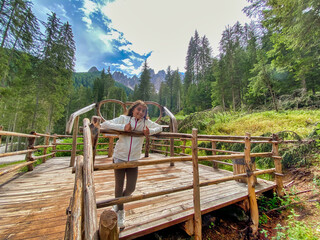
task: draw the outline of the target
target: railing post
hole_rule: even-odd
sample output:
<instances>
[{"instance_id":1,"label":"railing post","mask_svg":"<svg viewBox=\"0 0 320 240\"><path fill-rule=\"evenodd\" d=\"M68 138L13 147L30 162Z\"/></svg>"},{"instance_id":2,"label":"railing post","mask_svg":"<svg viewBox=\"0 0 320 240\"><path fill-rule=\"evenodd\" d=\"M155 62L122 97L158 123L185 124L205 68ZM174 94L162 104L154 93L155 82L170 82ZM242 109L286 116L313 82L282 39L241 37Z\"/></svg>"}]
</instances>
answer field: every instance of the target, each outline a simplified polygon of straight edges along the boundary
<instances>
[{"instance_id":1,"label":"railing post","mask_svg":"<svg viewBox=\"0 0 320 240\"><path fill-rule=\"evenodd\" d=\"M272 153L272 157L274 160L275 170L275 178L277 186L277 188L276 190L279 197L280 195L280 197L284 196L283 186L282 173L281 156L279 156L279 147L278 149L279 138L277 134L273 134Z\"/></svg>"},{"instance_id":2,"label":"railing post","mask_svg":"<svg viewBox=\"0 0 320 240\"><path fill-rule=\"evenodd\" d=\"M212 146L213 151L212 149L212 155L216 155L216 151L213 149L216 149L216 141L213 140L212 142L211 140ZM218 163L214 162L212 162L212 166L214 169L218 169Z\"/></svg>"},{"instance_id":3,"label":"railing post","mask_svg":"<svg viewBox=\"0 0 320 240\"><path fill-rule=\"evenodd\" d=\"M73 167L74 167L75 160L77 149L77 137L79 125L79 117L78 115L75 119L73 129L73 134L72 149L71 154L70 165L68 166Z\"/></svg>"},{"instance_id":4,"label":"railing post","mask_svg":"<svg viewBox=\"0 0 320 240\"><path fill-rule=\"evenodd\" d=\"M183 140L183 144L182 153L185 154L186 141L188 140L184 139Z\"/></svg>"},{"instance_id":5,"label":"railing post","mask_svg":"<svg viewBox=\"0 0 320 240\"><path fill-rule=\"evenodd\" d=\"M99 236L98 236L97 213L95 191L93 172L93 158L92 143L90 129L89 125L89 121L86 117L83 122L84 124L83 130L84 144L84 155L83 176L84 198L84 219L85 239L98 240Z\"/></svg>"},{"instance_id":6,"label":"railing post","mask_svg":"<svg viewBox=\"0 0 320 240\"><path fill-rule=\"evenodd\" d=\"M245 142L245 163L247 174L248 195L249 199L250 212L252 223L251 227L252 231L252 235L254 236L257 234L259 221L259 215L257 201L255 191L255 177L253 174L253 170L254 170L250 155L251 149L251 135L248 133L246 133Z\"/></svg>"},{"instance_id":7,"label":"railing post","mask_svg":"<svg viewBox=\"0 0 320 240\"><path fill-rule=\"evenodd\" d=\"M45 140L44 143L46 146L49 145L49 138L51 137L47 136L45 136ZM47 153L47 148L49 147L44 147L43 154L44 155L48 154ZM45 163L46 161L46 157L43 157L42 162ZM47 135L48 135L51 133L47 133Z\"/></svg>"},{"instance_id":8,"label":"railing post","mask_svg":"<svg viewBox=\"0 0 320 240\"><path fill-rule=\"evenodd\" d=\"M151 137L147 136L145 138L145 157L149 157L150 142L150 138Z\"/></svg>"},{"instance_id":9,"label":"railing post","mask_svg":"<svg viewBox=\"0 0 320 240\"><path fill-rule=\"evenodd\" d=\"M201 240L202 238L202 226L201 215L200 194L199 178L198 159L198 140L197 133L198 135L198 130L194 128L193 130L192 128L192 152L193 172L193 192L194 212L194 228L195 240Z\"/></svg>"},{"instance_id":10,"label":"railing post","mask_svg":"<svg viewBox=\"0 0 320 240\"><path fill-rule=\"evenodd\" d=\"M114 142L114 137L110 136L108 138L109 142L108 153L108 157L112 157L113 156Z\"/></svg>"},{"instance_id":11,"label":"railing post","mask_svg":"<svg viewBox=\"0 0 320 240\"><path fill-rule=\"evenodd\" d=\"M93 159L93 163L94 165L96 153L98 140L100 132L100 126L101 118L98 116L93 116L91 120L90 128L91 130L91 139L92 143Z\"/></svg>"},{"instance_id":12,"label":"railing post","mask_svg":"<svg viewBox=\"0 0 320 240\"><path fill-rule=\"evenodd\" d=\"M53 153L54 151L53 157L56 157L56 145L57 141L56 143L57 139L57 134L54 134L53 141L53 145L55 146L52 147Z\"/></svg>"},{"instance_id":13,"label":"railing post","mask_svg":"<svg viewBox=\"0 0 320 240\"><path fill-rule=\"evenodd\" d=\"M170 138L170 157L173 157L174 155L174 138ZM170 132L175 132L175 130L173 125L173 121L170 117ZM174 162L172 162L171 161L170 166L174 166Z\"/></svg>"},{"instance_id":14,"label":"railing post","mask_svg":"<svg viewBox=\"0 0 320 240\"><path fill-rule=\"evenodd\" d=\"M28 149L32 149L34 148L35 140L37 138L33 137L28 137ZM32 152L28 152L26 155L26 159L27 163L28 161L32 161L33 160L32 157ZM32 171L33 169L33 164L29 164L28 167L28 171ZM35 135L37 133L33 131L29 134Z\"/></svg>"}]
</instances>

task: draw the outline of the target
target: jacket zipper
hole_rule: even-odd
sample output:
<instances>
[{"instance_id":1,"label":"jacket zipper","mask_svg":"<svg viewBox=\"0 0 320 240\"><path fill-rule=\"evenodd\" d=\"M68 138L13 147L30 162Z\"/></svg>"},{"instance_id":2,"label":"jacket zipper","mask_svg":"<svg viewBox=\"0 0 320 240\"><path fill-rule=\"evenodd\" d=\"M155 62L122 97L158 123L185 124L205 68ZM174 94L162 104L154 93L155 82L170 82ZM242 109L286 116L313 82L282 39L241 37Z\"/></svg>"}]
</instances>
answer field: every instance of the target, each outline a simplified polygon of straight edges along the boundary
<instances>
[{"instance_id":1,"label":"jacket zipper","mask_svg":"<svg viewBox=\"0 0 320 240\"><path fill-rule=\"evenodd\" d=\"M131 135L130 146L128 156L128 161L131 161L129 160L130 158L132 144L132 138L133 138ZM135 121L135 126L133 130L135 130L135 129L137 125L138 120L136 119L135 118L136 123ZM131 125L131 120L130 123Z\"/></svg>"}]
</instances>

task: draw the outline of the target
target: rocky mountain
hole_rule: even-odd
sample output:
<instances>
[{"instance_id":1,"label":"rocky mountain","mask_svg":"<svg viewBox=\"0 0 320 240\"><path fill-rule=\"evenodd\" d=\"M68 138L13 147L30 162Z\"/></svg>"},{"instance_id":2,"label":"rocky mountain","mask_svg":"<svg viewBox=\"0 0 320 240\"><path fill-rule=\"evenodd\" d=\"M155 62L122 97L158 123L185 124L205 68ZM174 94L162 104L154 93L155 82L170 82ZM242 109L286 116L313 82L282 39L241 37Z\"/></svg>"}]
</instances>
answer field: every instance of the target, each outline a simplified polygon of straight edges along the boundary
<instances>
[{"instance_id":1,"label":"rocky mountain","mask_svg":"<svg viewBox=\"0 0 320 240\"><path fill-rule=\"evenodd\" d=\"M113 72L112 76L114 80L128 87L133 90L136 84L137 85L138 85L140 80L137 76L129 77L123 73L118 71L114 72ZM154 86L157 92L159 91L161 84L161 82L165 81L166 76L166 72L163 70L158 71L158 73L154 73L156 72L152 69L150 69L150 75L151 79L150 80L151 82ZM100 71L95 67L91 67L89 71L88 72L94 73ZM181 72L181 79L183 80L184 75Z\"/></svg>"},{"instance_id":2,"label":"rocky mountain","mask_svg":"<svg viewBox=\"0 0 320 240\"><path fill-rule=\"evenodd\" d=\"M137 76L129 77L120 72L117 71L112 74L114 80L123 84L132 89L134 89L134 86L138 84L139 84L140 79ZM151 80L150 78L151 83L155 86L156 91L159 91L161 83L161 82L165 81L166 74L164 70L161 70L157 73L155 73L153 69L150 69L150 74Z\"/></svg>"},{"instance_id":3,"label":"rocky mountain","mask_svg":"<svg viewBox=\"0 0 320 240\"><path fill-rule=\"evenodd\" d=\"M88 72L90 73L91 72L99 72L99 70L94 66L90 68Z\"/></svg>"}]
</instances>

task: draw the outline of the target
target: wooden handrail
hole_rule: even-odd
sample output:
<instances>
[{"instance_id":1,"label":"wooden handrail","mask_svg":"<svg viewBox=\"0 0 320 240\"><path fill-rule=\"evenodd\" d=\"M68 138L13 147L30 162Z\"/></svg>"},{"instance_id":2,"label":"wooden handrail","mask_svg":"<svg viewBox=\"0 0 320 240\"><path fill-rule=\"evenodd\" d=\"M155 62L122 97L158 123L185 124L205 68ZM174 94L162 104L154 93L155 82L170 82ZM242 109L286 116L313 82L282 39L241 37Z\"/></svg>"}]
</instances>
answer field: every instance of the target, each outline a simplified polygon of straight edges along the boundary
<instances>
[{"instance_id":1,"label":"wooden handrail","mask_svg":"<svg viewBox=\"0 0 320 240\"><path fill-rule=\"evenodd\" d=\"M14 132L4 131L0 131L0 136L10 136L23 137L27 137L38 138L41 136L38 136L31 134L18 133Z\"/></svg>"},{"instance_id":2,"label":"wooden handrail","mask_svg":"<svg viewBox=\"0 0 320 240\"><path fill-rule=\"evenodd\" d=\"M71 115L67 123L66 128L66 132L70 134L72 130L73 126L73 121L74 123L75 118L87 112L88 112L96 107L96 103L94 103L81 109L71 114Z\"/></svg>"}]
</instances>

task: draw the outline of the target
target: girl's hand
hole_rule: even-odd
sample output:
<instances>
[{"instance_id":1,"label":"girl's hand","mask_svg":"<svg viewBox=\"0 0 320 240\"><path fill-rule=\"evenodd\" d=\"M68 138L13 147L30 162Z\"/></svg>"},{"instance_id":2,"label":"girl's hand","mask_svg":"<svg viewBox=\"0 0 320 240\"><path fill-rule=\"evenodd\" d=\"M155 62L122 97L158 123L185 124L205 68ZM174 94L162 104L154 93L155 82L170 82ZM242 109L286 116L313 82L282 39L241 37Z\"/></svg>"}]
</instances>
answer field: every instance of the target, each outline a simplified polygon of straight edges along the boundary
<instances>
[{"instance_id":1,"label":"girl's hand","mask_svg":"<svg viewBox=\"0 0 320 240\"><path fill-rule=\"evenodd\" d=\"M131 132L131 126L130 121L129 123L125 125L124 131L127 132Z\"/></svg>"},{"instance_id":2,"label":"girl's hand","mask_svg":"<svg viewBox=\"0 0 320 240\"><path fill-rule=\"evenodd\" d=\"M146 126L144 130L143 131L143 132L146 137L149 136L150 132L148 127Z\"/></svg>"}]
</instances>

